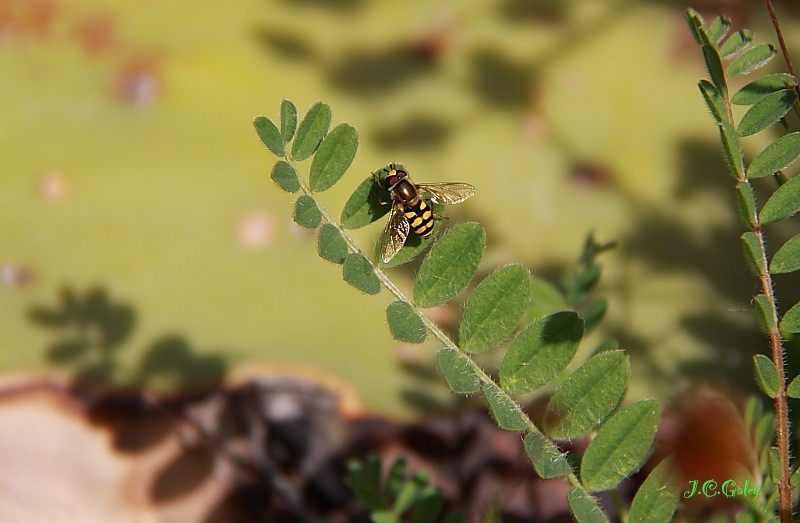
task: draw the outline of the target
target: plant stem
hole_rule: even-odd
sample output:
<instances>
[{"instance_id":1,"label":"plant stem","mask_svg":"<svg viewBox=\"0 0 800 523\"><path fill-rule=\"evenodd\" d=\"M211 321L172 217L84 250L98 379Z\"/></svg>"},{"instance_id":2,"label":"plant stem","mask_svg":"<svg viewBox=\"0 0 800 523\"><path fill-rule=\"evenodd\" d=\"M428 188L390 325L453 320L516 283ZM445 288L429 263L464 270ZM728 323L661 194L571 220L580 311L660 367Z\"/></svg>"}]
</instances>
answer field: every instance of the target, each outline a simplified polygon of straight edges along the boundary
<instances>
[{"instance_id":1,"label":"plant stem","mask_svg":"<svg viewBox=\"0 0 800 523\"><path fill-rule=\"evenodd\" d=\"M776 13L773 4L771 0L764 0L765 4L767 8L781 48L784 59L786 63L788 72L797 78L790 57ZM800 98L800 85L795 84L794 90Z\"/></svg>"},{"instance_id":2,"label":"plant stem","mask_svg":"<svg viewBox=\"0 0 800 523\"><path fill-rule=\"evenodd\" d=\"M405 302L414 310L429 332L446 347L456 350L466 355L470 365L482 384L495 384L491 377L464 351L455 343L403 293L376 264L369 259L357 245L352 238L331 215L316 197L312 190L307 185L299 172L297 176L302 191L314 200L316 205L326 222L334 226L352 251L359 254L365 258L383 286L399 300ZM528 431L542 433L531 419L524 413L519 405L504 391L498 387L516 407L525 421ZM567 479L573 487L585 490L574 472L570 472ZM297 171L292 159L287 153L284 158Z\"/></svg>"}]
</instances>

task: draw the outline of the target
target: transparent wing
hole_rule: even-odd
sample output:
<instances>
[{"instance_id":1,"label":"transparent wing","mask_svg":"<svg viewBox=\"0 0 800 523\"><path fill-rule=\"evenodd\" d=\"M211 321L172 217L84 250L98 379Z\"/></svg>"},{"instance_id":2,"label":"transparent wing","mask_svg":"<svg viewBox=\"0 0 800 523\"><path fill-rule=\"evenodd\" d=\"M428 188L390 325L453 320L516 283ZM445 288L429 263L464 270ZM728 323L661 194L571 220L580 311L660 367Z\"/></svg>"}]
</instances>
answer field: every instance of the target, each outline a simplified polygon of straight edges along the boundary
<instances>
[{"instance_id":1,"label":"transparent wing","mask_svg":"<svg viewBox=\"0 0 800 523\"><path fill-rule=\"evenodd\" d=\"M399 251L403 246L408 236L410 228L408 221L403 212L402 204L395 203L392 207L389 219L383 232L380 239L380 250L383 263L388 263Z\"/></svg>"},{"instance_id":2,"label":"transparent wing","mask_svg":"<svg viewBox=\"0 0 800 523\"><path fill-rule=\"evenodd\" d=\"M441 204L457 204L466 200L475 194L475 188L471 184L456 182L443 182L441 183L432 183L428 184L422 183L416 184L419 189L429 193L435 202Z\"/></svg>"}]
</instances>

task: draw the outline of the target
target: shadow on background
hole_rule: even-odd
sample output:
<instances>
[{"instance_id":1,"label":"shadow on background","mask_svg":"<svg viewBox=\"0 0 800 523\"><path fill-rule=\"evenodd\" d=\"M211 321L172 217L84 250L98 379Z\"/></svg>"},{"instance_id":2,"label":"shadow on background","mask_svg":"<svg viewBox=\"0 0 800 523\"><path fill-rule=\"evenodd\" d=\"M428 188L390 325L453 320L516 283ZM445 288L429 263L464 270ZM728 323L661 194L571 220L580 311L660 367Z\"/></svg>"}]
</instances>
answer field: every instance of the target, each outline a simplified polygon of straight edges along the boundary
<instances>
[{"instance_id":1,"label":"shadow on background","mask_svg":"<svg viewBox=\"0 0 800 523\"><path fill-rule=\"evenodd\" d=\"M120 351L135 330L137 314L129 304L113 302L105 288L95 287L81 294L66 285L60 291L58 303L54 306L34 306L28 312L29 319L37 326L54 333L54 341L46 347L46 357L53 365L68 368L73 372L78 385L106 384L127 385L138 387L156 387L174 390L219 385L227 367L223 358L215 355L198 355L185 339L177 335L164 335L147 347L137 369L132 373L125 374L120 366Z\"/></svg>"},{"instance_id":2,"label":"shadow on background","mask_svg":"<svg viewBox=\"0 0 800 523\"><path fill-rule=\"evenodd\" d=\"M408 118L401 122L380 127L373 132L374 143L379 147L387 149L405 148L410 149L436 149L445 145L454 130L454 126L440 118L430 115L417 114Z\"/></svg>"}]
</instances>

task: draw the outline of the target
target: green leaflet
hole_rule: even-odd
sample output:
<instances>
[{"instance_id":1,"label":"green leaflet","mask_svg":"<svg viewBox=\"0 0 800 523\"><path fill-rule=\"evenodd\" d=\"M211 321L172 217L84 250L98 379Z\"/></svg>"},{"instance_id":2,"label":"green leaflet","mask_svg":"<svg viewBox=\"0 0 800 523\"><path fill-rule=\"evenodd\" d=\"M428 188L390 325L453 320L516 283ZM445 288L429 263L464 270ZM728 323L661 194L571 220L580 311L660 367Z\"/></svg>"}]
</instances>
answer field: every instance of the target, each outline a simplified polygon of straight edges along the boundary
<instances>
[{"instance_id":1,"label":"green leaflet","mask_svg":"<svg viewBox=\"0 0 800 523\"><path fill-rule=\"evenodd\" d=\"M706 104L712 116L717 122L728 121L728 116L724 101L715 87L711 83L706 80L700 80L698 86Z\"/></svg>"},{"instance_id":2,"label":"green leaflet","mask_svg":"<svg viewBox=\"0 0 800 523\"><path fill-rule=\"evenodd\" d=\"M722 15L715 18L707 29L709 39L712 43L717 44L725 37L730 29L731 21L727 16Z\"/></svg>"},{"instance_id":3,"label":"green leaflet","mask_svg":"<svg viewBox=\"0 0 800 523\"><path fill-rule=\"evenodd\" d=\"M584 331L583 322L575 312L565 311L536 319L517 336L508 348L500 369L500 382L503 388L513 394L532 392L559 375L568 365L576 353Z\"/></svg>"},{"instance_id":4,"label":"green leaflet","mask_svg":"<svg viewBox=\"0 0 800 523\"><path fill-rule=\"evenodd\" d=\"M748 110L743 116L738 126L737 133L741 136L746 136L754 134L768 127L776 122L785 115L791 108L796 99L795 90L783 89L764 96L753 105Z\"/></svg>"},{"instance_id":5,"label":"green leaflet","mask_svg":"<svg viewBox=\"0 0 800 523\"><path fill-rule=\"evenodd\" d=\"M728 94L727 84L725 74L720 57L717 51L712 45L704 44L701 49L704 57L711 81L717 91L723 99L727 98Z\"/></svg>"},{"instance_id":6,"label":"green leaflet","mask_svg":"<svg viewBox=\"0 0 800 523\"><path fill-rule=\"evenodd\" d=\"M537 431L532 431L527 433L524 439L524 449L536 472L541 478L545 479L566 476L573 472L572 468L567 460L566 455L562 453L552 442Z\"/></svg>"},{"instance_id":7,"label":"green leaflet","mask_svg":"<svg viewBox=\"0 0 800 523\"><path fill-rule=\"evenodd\" d=\"M307 112L299 126L292 147L292 155L293 159L300 161L304 160L311 156L317 149L329 128L331 120L331 110L329 106L320 102L316 102Z\"/></svg>"},{"instance_id":8,"label":"green leaflet","mask_svg":"<svg viewBox=\"0 0 800 523\"><path fill-rule=\"evenodd\" d=\"M776 52L775 48L769 44L761 44L753 47L744 52L729 64L726 72L729 77L734 77L747 74L765 65L775 56Z\"/></svg>"},{"instance_id":9,"label":"green leaflet","mask_svg":"<svg viewBox=\"0 0 800 523\"><path fill-rule=\"evenodd\" d=\"M358 253L350 253L345 256L343 267L343 279L360 290L368 294L378 294L381 287L380 281L374 272L368 260Z\"/></svg>"},{"instance_id":10,"label":"green leaflet","mask_svg":"<svg viewBox=\"0 0 800 523\"><path fill-rule=\"evenodd\" d=\"M774 330L775 326L775 311L772 304L764 294L758 294L753 300L759 324L763 331L768 334Z\"/></svg>"},{"instance_id":11,"label":"green leaflet","mask_svg":"<svg viewBox=\"0 0 800 523\"><path fill-rule=\"evenodd\" d=\"M756 207L754 191L749 183L745 182L739 182L736 187L737 193L737 202L741 220L747 226L753 230L757 224L756 215Z\"/></svg>"},{"instance_id":12,"label":"green leaflet","mask_svg":"<svg viewBox=\"0 0 800 523\"><path fill-rule=\"evenodd\" d=\"M738 136L732 125L726 121L722 121L719 126L720 137L726 161L732 170L734 175L738 180L744 177L744 165L743 154Z\"/></svg>"},{"instance_id":13,"label":"green leaflet","mask_svg":"<svg viewBox=\"0 0 800 523\"><path fill-rule=\"evenodd\" d=\"M451 389L454 393L469 394L480 391L480 383L478 375L476 373L468 356L455 349L444 347L437 354L437 364Z\"/></svg>"},{"instance_id":14,"label":"green leaflet","mask_svg":"<svg viewBox=\"0 0 800 523\"><path fill-rule=\"evenodd\" d=\"M771 175L786 167L796 160L800 155L800 132L795 132L784 136L768 146L756 156L748 168L747 174L750 179L760 178Z\"/></svg>"},{"instance_id":15,"label":"green leaflet","mask_svg":"<svg viewBox=\"0 0 800 523\"><path fill-rule=\"evenodd\" d=\"M281 104L280 113L281 111L281 135L284 143L289 143L293 137L297 126L297 111L295 106L290 100L284 99Z\"/></svg>"},{"instance_id":16,"label":"green leaflet","mask_svg":"<svg viewBox=\"0 0 800 523\"><path fill-rule=\"evenodd\" d=\"M705 31L704 24L704 20L700 13L689 7L685 15L690 31L696 42L700 46L702 46L708 38L703 36L703 32Z\"/></svg>"},{"instance_id":17,"label":"green leaflet","mask_svg":"<svg viewBox=\"0 0 800 523\"><path fill-rule=\"evenodd\" d=\"M425 341L427 330L423 322L412 307L407 303L403 301L396 301L387 306L387 319L392 335L396 340L411 343L417 344Z\"/></svg>"},{"instance_id":18,"label":"green leaflet","mask_svg":"<svg viewBox=\"0 0 800 523\"><path fill-rule=\"evenodd\" d=\"M264 116L259 116L254 119L253 124L261 140L276 156L280 157L284 156L284 143L280 132L273 122L268 118Z\"/></svg>"},{"instance_id":19,"label":"green leaflet","mask_svg":"<svg viewBox=\"0 0 800 523\"><path fill-rule=\"evenodd\" d=\"M679 503L679 493L672 479L671 474L672 460L666 459L652 470L636 494L631 505L627 523L670 523Z\"/></svg>"},{"instance_id":20,"label":"green leaflet","mask_svg":"<svg viewBox=\"0 0 800 523\"><path fill-rule=\"evenodd\" d=\"M757 79L741 88L731 99L731 103L738 105L751 105L760 100L763 96L780 90L794 87L797 82L796 78L790 74L786 73L774 73Z\"/></svg>"},{"instance_id":21,"label":"green leaflet","mask_svg":"<svg viewBox=\"0 0 800 523\"><path fill-rule=\"evenodd\" d=\"M600 297L593 300L585 306L582 314L585 326L585 332L591 332L605 316L608 307L608 303L607 299L603 297Z\"/></svg>"},{"instance_id":22,"label":"green leaflet","mask_svg":"<svg viewBox=\"0 0 800 523\"><path fill-rule=\"evenodd\" d=\"M375 183L371 176L365 179L356 189L345 204L341 217L342 226L346 229L358 229L376 221L389 212L391 199L389 192Z\"/></svg>"},{"instance_id":23,"label":"green leaflet","mask_svg":"<svg viewBox=\"0 0 800 523\"><path fill-rule=\"evenodd\" d=\"M776 190L767 201L759 214L762 224L767 224L776 222L787 218L800 211L800 176L795 176Z\"/></svg>"},{"instance_id":24,"label":"green leaflet","mask_svg":"<svg viewBox=\"0 0 800 523\"><path fill-rule=\"evenodd\" d=\"M483 229L478 223L465 223L448 230L427 254L418 271L414 286L414 301L417 306L425 308L441 305L456 296L472 279L482 258L486 243L486 237Z\"/></svg>"},{"instance_id":25,"label":"green leaflet","mask_svg":"<svg viewBox=\"0 0 800 523\"><path fill-rule=\"evenodd\" d=\"M290 164L283 160L276 162L271 174L271 178L286 192L293 193L300 189L299 178L294 168Z\"/></svg>"},{"instance_id":26,"label":"green leaflet","mask_svg":"<svg viewBox=\"0 0 800 523\"><path fill-rule=\"evenodd\" d=\"M584 490L572 487L568 491L567 497L570 508L578 523L609 523L607 516L602 511L597 503L596 499Z\"/></svg>"},{"instance_id":27,"label":"green leaflet","mask_svg":"<svg viewBox=\"0 0 800 523\"><path fill-rule=\"evenodd\" d=\"M318 192L324 191L332 187L342 177L353 161L358 148L358 134L354 127L347 124L340 124L325 136L313 158L309 178L309 183L312 190Z\"/></svg>"},{"instance_id":28,"label":"green leaflet","mask_svg":"<svg viewBox=\"0 0 800 523\"><path fill-rule=\"evenodd\" d=\"M567 309L569 306L564 296L558 288L546 281L533 275L532 282L532 294L531 303L527 312L527 319L531 321L542 316Z\"/></svg>"},{"instance_id":29,"label":"green leaflet","mask_svg":"<svg viewBox=\"0 0 800 523\"><path fill-rule=\"evenodd\" d=\"M660 417L660 410L655 400L645 400L636 403L614 414L601 428L586 450L581 463L581 482L591 491L601 491L613 488L621 481L639 468L646 457L653 442Z\"/></svg>"},{"instance_id":30,"label":"green leaflet","mask_svg":"<svg viewBox=\"0 0 800 523\"><path fill-rule=\"evenodd\" d=\"M556 391L552 396L544 416L544 424L550 437L561 440L571 440L581 437L598 424L614 409L627 387L630 371L629 358L621 351L609 351L595 355L573 373Z\"/></svg>"},{"instance_id":31,"label":"green leaflet","mask_svg":"<svg viewBox=\"0 0 800 523\"><path fill-rule=\"evenodd\" d=\"M786 242L777 252L770 263L770 272L774 274L780 274L793 272L800 269L800 233Z\"/></svg>"},{"instance_id":32,"label":"green leaflet","mask_svg":"<svg viewBox=\"0 0 800 523\"><path fill-rule=\"evenodd\" d=\"M781 332L795 334L800 333L800 302L789 309L784 315L780 323Z\"/></svg>"},{"instance_id":33,"label":"green leaflet","mask_svg":"<svg viewBox=\"0 0 800 523\"><path fill-rule=\"evenodd\" d=\"M743 242L745 257L750 267L754 272L755 275L760 277L766 273L766 269L765 258L760 241L757 235L750 231L746 231L741 237Z\"/></svg>"},{"instance_id":34,"label":"green leaflet","mask_svg":"<svg viewBox=\"0 0 800 523\"><path fill-rule=\"evenodd\" d=\"M797 399L800 398L800 376L796 376L790 383L786 389L786 393L789 397Z\"/></svg>"},{"instance_id":35,"label":"green leaflet","mask_svg":"<svg viewBox=\"0 0 800 523\"><path fill-rule=\"evenodd\" d=\"M307 195L301 195L297 200L295 204L294 220L297 224L310 229L313 229L319 226L321 222L322 216L314 200Z\"/></svg>"},{"instance_id":36,"label":"green leaflet","mask_svg":"<svg viewBox=\"0 0 800 523\"><path fill-rule=\"evenodd\" d=\"M461 349L471 353L480 353L495 347L504 341L517 326L530 301L531 289L531 275L526 268L518 264L512 264L501 268L486 278L479 284L466 304L459 330L459 338Z\"/></svg>"},{"instance_id":37,"label":"green leaflet","mask_svg":"<svg viewBox=\"0 0 800 523\"><path fill-rule=\"evenodd\" d=\"M318 236L318 253L320 257L337 264L342 264L348 252L348 247L344 239L333 224L325 223L320 229Z\"/></svg>"},{"instance_id":38,"label":"green leaflet","mask_svg":"<svg viewBox=\"0 0 800 523\"><path fill-rule=\"evenodd\" d=\"M773 399L777 393L779 384L778 374L774 364L767 356L760 354L754 355L754 368L757 381L763 392L768 396Z\"/></svg>"},{"instance_id":39,"label":"green leaflet","mask_svg":"<svg viewBox=\"0 0 800 523\"><path fill-rule=\"evenodd\" d=\"M528 428L529 420L517 403L516 403L492 382L488 382L483 385L483 392L487 402L498 426L502 429L510 431L523 431Z\"/></svg>"},{"instance_id":40,"label":"green leaflet","mask_svg":"<svg viewBox=\"0 0 800 523\"><path fill-rule=\"evenodd\" d=\"M752 33L747 29L743 29L731 35L719 48L722 58L726 59L734 57L750 44L752 41Z\"/></svg>"}]
</instances>

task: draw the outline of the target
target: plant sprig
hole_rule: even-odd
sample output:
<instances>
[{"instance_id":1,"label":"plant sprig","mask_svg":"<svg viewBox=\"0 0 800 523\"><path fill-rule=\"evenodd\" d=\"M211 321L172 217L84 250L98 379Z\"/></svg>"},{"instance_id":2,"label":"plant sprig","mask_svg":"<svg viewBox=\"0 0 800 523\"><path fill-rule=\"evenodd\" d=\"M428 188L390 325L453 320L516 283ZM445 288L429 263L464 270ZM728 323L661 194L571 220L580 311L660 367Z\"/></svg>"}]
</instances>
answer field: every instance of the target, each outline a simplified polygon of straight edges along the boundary
<instances>
[{"instance_id":1,"label":"plant sprig","mask_svg":"<svg viewBox=\"0 0 800 523\"><path fill-rule=\"evenodd\" d=\"M637 471L649 454L661 412L654 400L643 400L618 411L630 374L629 358L620 349L597 353L559 384L539 428L512 395L536 391L562 377L576 353L587 327L595 325L606 311L605 301L587 301L588 294L599 279L600 269L593 258L608 247L588 242L580 268L566 283L567 296L560 296L566 307L583 311L584 318L570 309L540 315L531 313L531 297L544 287L520 264L505 265L481 281L466 302L457 342L448 337L421 309L445 304L464 291L475 276L486 247L486 233L479 223L462 223L427 241L407 242L390 264L407 263L427 250L414 280L413 299L406 296L377 264L362 251L346 230L371 224L387 213L390 195L369 176L359 184L345 206L341 221L335 220L316 195L337 183L351 165L359 145L356 129L344 123L330 131L331 109L320 101L312 106L297 126L297 112L291 101L282 101L280 128L267 117L258 116L253 123L262 141L279 159L271 174L274 181L287 192L302 192L295 205L295 222L310 228L319 228L318 253L324 259L342 266L344 280L369 295L386 288L395 299L386 310L391 335L403 342L422 343L429 333L442 345L437 355L438 367L453 392L461 394L482 393L499 428L524 434L524 449L541 478L564 477L571 486L568 501L578 521L608 521L592 493L615 488L624 478ZM656 503L662 507L658 521L669 521L677 505L677 498L660 475L652 476L634 500L634 506ZM471 356L494 349L512 337L500 369L498 384ZM554 440L572 440L583 437L595 432L577 472ZM296 163L312 157L307 183L299 174ZM520 328L523 316L532 320ZM659 491L669 491L667 498L659 497ZM375 174L390 167L382 166Z\"/></svg>"}]
</instances>

